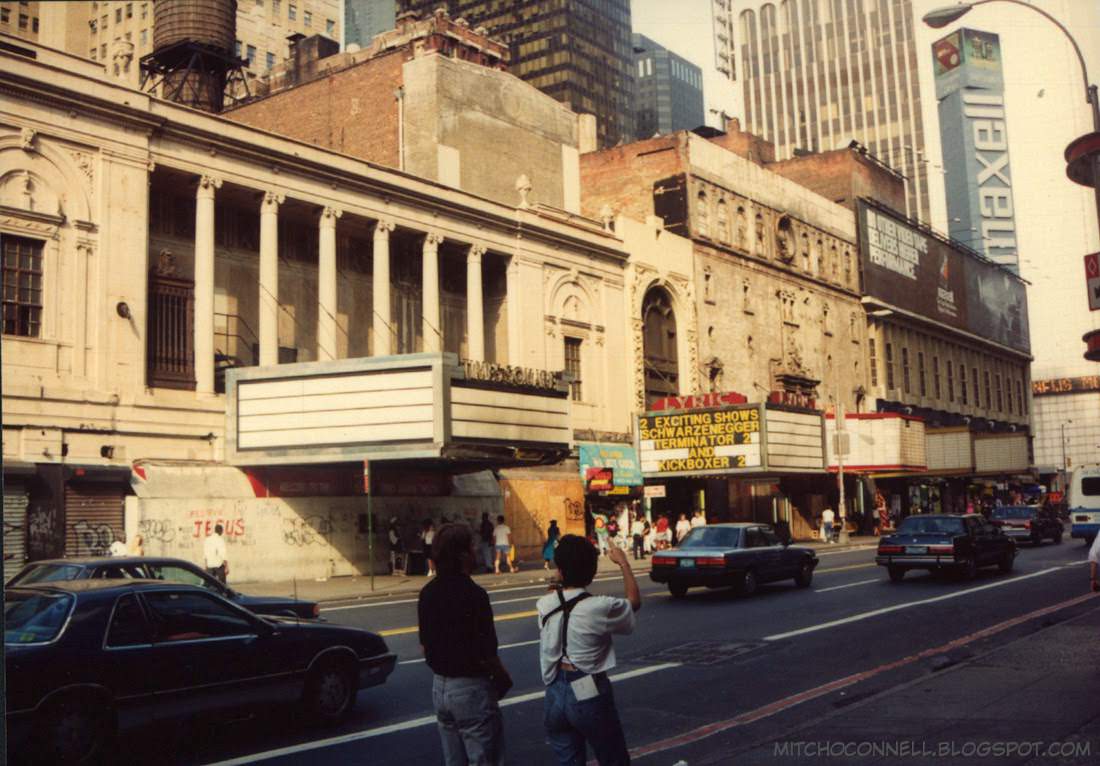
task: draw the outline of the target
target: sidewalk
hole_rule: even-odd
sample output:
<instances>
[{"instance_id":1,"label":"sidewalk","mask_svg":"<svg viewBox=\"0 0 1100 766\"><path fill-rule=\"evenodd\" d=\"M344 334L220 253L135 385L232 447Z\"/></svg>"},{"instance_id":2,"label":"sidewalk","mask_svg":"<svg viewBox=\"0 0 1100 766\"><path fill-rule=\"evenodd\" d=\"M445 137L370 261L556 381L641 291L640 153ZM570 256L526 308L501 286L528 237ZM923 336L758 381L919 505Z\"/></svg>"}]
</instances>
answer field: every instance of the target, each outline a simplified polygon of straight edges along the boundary
<instances>
[{"instance_id":1,"label":"sidewalk","mask_svg":"<svg viewBox=\"0 0 1100 766\"><path fill-rule=\"evenodd\" d=\"M1096 646L1100 628L1100 609L1093 606L1083 613L1033 632L971 659L886 691L735 755L738 766L825 763L883 766L894 764L999 764L1003 766L1079 766L1100 763L1100 672L1097 668ZM706 756L687 759L691 766L730 763L730 753L721 753L722 739L715 738Z\"/></svg>"},{"instance_id":2,"label":"sidewalk","mask_svg":"<svg viewBox=\"0 0 1100 766\"><path fill-rule=\"evenodd\" d=\"M324 603L386 597L414 597L427 581L427 576L375 575L373 592L369 576L347 576L316 580L289 580L270 582L230 582L231 587L249 595L291 597ZM541 562L522 561L516 563L520 571L515 574L475 574L472 578L485 589L516 587L545 584L551 572L542 569ZM797 546L811 548L820 552L859 549L876 545L878 537L853 536L847 545L812 542L795 542ZM619 569L605 557L600 558L597 577L617 573ZM636 574L643 575L650 571L649 558L631 564Z\"/></svg>"}]
</instances>

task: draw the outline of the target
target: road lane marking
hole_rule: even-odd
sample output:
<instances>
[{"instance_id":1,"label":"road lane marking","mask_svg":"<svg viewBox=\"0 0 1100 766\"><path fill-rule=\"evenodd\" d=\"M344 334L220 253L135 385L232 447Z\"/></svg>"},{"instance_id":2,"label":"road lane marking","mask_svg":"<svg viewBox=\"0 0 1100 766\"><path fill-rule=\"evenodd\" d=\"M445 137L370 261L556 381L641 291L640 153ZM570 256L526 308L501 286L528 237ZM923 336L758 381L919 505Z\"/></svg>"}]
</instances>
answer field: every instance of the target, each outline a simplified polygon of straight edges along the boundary
<instances>
[{"instance_id":1,"label":"road lane marking","mask_svg":"<svg viewBox=\"0 0 1100 766\"><path fill-rule=\"evenodd\" d=\"M876 549L878 544L872 544L852 547L840 550L831 550L817 551L817 555L820 556L840 555L858 551ZM797 548L797 543L795 545Z\"/></svg>"},{"instance_id":2,"label":"road lane marking","mask_svg":"<svg viewBox=\"0 0 1100 766\"><path fill-rule=\"evenodd\" d=\"M802 703L816 699L832 692L855 684L886 672L893 671L923 659L941 654L1001 632L1027 621L1078 604L1095 597L1092 592L1012 618L933 648L925 649L917 653L869 670L843 677L755 709L732 718L704 725L675 736L632 749L629 754L633 760L697 742L716 734L765 719Z\"/></svg>"},{"instance_id":3,"label":"road lane marking","mask_svg":"<svg viewBox=\"0 0 1100 766\"><path fill-rule=\"evenodd\" d=\"M819 574L835 572L848 571L857 569L870 568L878 566L877 563L869 563L852 565L815 570L815 573Z\"/></svg>"},{"instance_id":4,"label":"road lane marking","mask_svg":"<svg viewBox=\"0 0 1100 766\"><path fill-rule=\"evenodd\" d=\"M506 644L498 646L498 650L527 646L541 643L539 638L531 640ZM422 663L426 661L425 658L419 658L408 660L400 661L396 664L400 665Z\"/></svg>"},{"instance_id":5,"label":"road lane marking","mask_svg":"<svg viewBox=\"0 0 1100 766\"><path fill-rule=\"evenodd\" d=\"M854 587L871 583L882 582L882 578L873 578L875 579L870 579L842 585L819 589L814 589L814 593L821 593Z\"/></svg>"},{"instance_id":6,"label":"road lane marking","mask_svg":"<svg viewBox=\"0 0 1100 766\"><path fill-rule=\"evenodd\" d=\"M322 607L321 612L369 608L396 605L413 604L418 602L418 598L410 598L380 602L376 602L327 607ZM490 596L500 593L539 589L545 592L549 586L549 581L534 585L486 589ZM600 582L623 579L621 575L608 576L595 578L592 582ZM637 575L647 574L648 570L634 573Z\"/></svg>"},{"instance_id":7,"label":"road lane marking","mask_svg":"<svg viewBox=\"0 0 1100 766\"><path fill-rule=\"evenodd\" d=\"M494 622L508 621L530 617L537 616L538 610L526 610L528 611L514 612L494 616ZM401 635L418 632L420 626L411 626L378 631L378 635L386 637L389 636Z\"/></svg>"},{"instance_id":8,"label":"road lane marking","mask_svg":"<svg viewBox=\"0 0 1100 766\"><path fill-rule=\"evenodd\" d=\"M436 720L435 715L428 715L377 728L285 747L232 759L209 763L204 766L241 766L263 760L292 755L308 751L350 743L435 724ZM665 670L681 667L681 663L673 662L639 668L609 676L610 682L617 682L639 677ZM501 708L543 699L545 695L545 688L502 700L499 704Z\"/></svg>"},{"instance_id":9,"label":"road lane marking","mask_svg":"<svg viewBox=\"0 0 1100 766\"><path fill-rule=\"evenodd\" d=\"M1007 585L1058 571L1063 567L1059 566L1046 569L1033 573L958 591L943 595L894 605L857 614L820 624L782 633L765 636L763 640L771 642L828 629L839 626L918 606L935 603L961 597L973 593Z\"/></svg>"}]
</instances>

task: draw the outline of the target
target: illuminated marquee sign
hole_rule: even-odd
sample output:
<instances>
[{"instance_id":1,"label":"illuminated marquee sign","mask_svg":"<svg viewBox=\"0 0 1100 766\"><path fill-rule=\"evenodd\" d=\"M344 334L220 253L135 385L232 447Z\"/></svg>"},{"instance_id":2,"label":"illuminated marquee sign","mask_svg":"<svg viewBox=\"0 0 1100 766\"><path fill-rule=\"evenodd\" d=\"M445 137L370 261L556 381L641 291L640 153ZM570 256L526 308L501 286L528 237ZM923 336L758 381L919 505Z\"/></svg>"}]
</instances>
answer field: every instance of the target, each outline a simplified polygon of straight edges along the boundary
<instances>
[{"instance_id":1,"label":"illuminated marquee sign","mask_svg":"<svg viewBox=\"0 0 1100 766\"><path fill-rule=\"evenodd\" d=\"M1100 376L1094 375L1080 377L1037 380L1032 381L1033 396L1042 396L1100 391Z\"/></svg>"},{"instance_id":2,"label":"illuminated marquee sign","mask_svg":"<svg viewBox=\"0 0 1100 766\"><path fill-rule=\"evenodd\" d=\"M666 415L646 415L639 418L639 452L643 472L668 474L709 472L724 473L762 466L761 413L759 405L744 406Z\"/></svg>"},{"instance_id":3,"label":"illuminated marquee sign","mask_svg":"<svg viewBox=\"0 0 1100 766\"><path fill-rule=\"evenodd\" d=\"M683 396L669 396L658 399L651 404L649 409L653 411L695 409L705 409L719 407L726 405L742 404L748 402L747 397L740 393L732 392L709 392Z\"/></svg>"}]
</instances>

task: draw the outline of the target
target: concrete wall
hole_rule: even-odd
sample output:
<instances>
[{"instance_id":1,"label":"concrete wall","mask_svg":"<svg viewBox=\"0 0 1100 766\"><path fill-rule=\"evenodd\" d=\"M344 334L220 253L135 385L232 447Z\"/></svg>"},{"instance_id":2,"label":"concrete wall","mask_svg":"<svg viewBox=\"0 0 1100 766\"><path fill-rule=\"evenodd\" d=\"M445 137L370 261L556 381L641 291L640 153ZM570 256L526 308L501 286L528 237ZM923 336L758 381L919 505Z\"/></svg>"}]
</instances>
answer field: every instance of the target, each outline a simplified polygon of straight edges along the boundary
<instances>
[{"instance_id":1,"label":"concrete wall","mask_svg":"<svg viewBox=\"0 0 1100 766\"><path fill-rule=\"evenodd\" d=\"M562 147L577 147L577 116L563 105L510 74L437 55L425 55L405 62L403 74L405 97L403 124L405 141L405 169L413 174L447 183L440 175L440 152L458 155L458 176L463 190L507 204L517 204L516 179L525 174L533 186L528 201L567 209L566 201L576 198L575 189L566 194Z\"/></svg>"},{"instance_id":2,"label":"concrete wall","mask_svg":"<svg viewBox=\"0 0 1100 766\"><path fill-rule=\"evenodd\" d=\"M856 200L860 197L868 197L901 212L905 211L905 184L903 180L851 149L841 149L825 153L793 158L768 165L768 170L793 181L832 201L854 210Z\"/></svg>"},{"instance_id":3,"label":"concrete wall","mask_svg":"<svg viewBox=\"0 0 1100 766\"><path fill-rule=\"evenodd\" d=\"M247 498L197 498L193 499L128 497L126 503L126 525L128 540L135 534L143 535L146 555L179 557L203 566L203 542L218 522L224 526L231 582L280 581L294 578L309 579L369 573L366 527L367 497ZM383 574L388 555L384 530L375 526L375 572Z\"/></svg>"}]
</instances>

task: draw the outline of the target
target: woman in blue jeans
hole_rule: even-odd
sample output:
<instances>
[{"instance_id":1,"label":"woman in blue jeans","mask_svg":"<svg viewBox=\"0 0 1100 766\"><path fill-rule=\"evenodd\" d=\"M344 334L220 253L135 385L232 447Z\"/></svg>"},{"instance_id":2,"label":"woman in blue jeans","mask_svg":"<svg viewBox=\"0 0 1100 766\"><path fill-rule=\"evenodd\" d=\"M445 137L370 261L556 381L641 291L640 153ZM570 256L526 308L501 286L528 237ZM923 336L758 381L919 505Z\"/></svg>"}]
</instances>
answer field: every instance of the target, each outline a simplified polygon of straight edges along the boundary
<instances>
[{"instance_id":1,"label":"woman in blue jeans","mask_svg":"<svg viewBox=\"0 0 1100 766\"><path fill-rule=\"evenodd\" d=\"M540 656L543 681L547 687L544 711L544 726L560 766L583 766L587 761L587 746L591 747L600 766L624 766L631 761L607 673L617 664L611 635L632 633L642 603L639 589L624 551L616 546L610 549L608 556L623 572L624 598L591 595L585 590L597 572L598 551L587 539L574 535L566 535L560 539L554 555L561 583L537 602L540 625Z\"/></svg>"}]
</instances>

